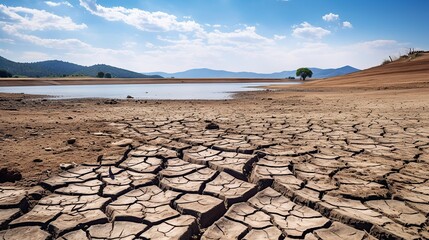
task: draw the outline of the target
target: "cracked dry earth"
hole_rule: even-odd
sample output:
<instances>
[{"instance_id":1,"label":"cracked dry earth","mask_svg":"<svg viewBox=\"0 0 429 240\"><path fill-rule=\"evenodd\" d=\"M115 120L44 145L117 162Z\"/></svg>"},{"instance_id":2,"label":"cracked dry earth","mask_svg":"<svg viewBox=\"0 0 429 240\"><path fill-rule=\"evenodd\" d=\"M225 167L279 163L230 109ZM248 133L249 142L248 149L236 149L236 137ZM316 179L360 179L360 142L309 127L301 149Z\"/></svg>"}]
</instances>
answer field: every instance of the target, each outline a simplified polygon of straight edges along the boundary
<instances>
[{"instance_id":1,"label":"cracked dry earth","mask_svg":"<svg viewBox=\"0 0 429 240\"><path fill-rule=\"evenodd\" d=\"M213 118L221 128L217 130L206 130L205 114L169 115L125 119L108 123L123 135L113 143L112 152L51 177L30 189L20 189L16 187L0 187L0 239L208 239L303 239L308 240L429 239L429 119L419 115L411 116L400 112L388 114L378 112L368 108L352 113L335 116L328 112L307 113L299 116L286 113L278 115L252 118L251 114L236 118L220 115Z\"/></svg>"}]
</instances>

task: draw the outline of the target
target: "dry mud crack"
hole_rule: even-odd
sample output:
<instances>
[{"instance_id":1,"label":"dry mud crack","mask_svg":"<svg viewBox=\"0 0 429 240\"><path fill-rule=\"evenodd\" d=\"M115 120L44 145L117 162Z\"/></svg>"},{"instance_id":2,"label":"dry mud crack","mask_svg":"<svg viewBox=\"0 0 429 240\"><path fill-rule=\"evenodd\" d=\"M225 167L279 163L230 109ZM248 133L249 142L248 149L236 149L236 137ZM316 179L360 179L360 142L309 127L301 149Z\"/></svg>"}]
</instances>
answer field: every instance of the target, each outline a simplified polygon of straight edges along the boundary
<instances>
[{"instance_id":1,"label":"dry mud crack","mask_svg":"<svg viewBox=\"0 0 429 240\"><path fill-rule=\"evenodd\" d=\"M224 118L217 119L220 129L206 130L204 119L190 116L180 118L134 119L111 123L124 137L116 139L115 152L51 177L33 189L19 189L11 187L0 187L0 239L74 239L303 239L307 240L422 239L429 239L429 135L428 122L411 119L391 119L378 116L357 123L353 116L342 120L326 118L300 119L276 118L232 120Z\"/></svg>"}]
</instances>

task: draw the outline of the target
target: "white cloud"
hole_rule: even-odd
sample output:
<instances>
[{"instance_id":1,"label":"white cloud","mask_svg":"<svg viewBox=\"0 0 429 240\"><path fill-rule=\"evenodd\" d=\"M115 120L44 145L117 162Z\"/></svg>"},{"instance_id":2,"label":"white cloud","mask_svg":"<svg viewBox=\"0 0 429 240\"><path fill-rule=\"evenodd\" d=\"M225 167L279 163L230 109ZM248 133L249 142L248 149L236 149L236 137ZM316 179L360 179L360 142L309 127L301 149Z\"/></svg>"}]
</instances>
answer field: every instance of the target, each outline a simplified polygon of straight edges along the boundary
<instances>
[{"instance_id":1,"label":"white cloud","mask_svg":"<svg viewBox=\"0 0 429 240\"><path fill-rule=\"evenodd\" d=\"M45 53L32 51L28 51L26 52L22 52L24 53L20 54L20 61L27 62L34 62L48 60L52 60L50 55Z\"/></svg>"},{"instance_id":2,"label":"white cloud","mask_svg":"<svg viewBox=\"0 0 429 240\"><path fill-rule=\"evenodd\" d=\"M129 25L133 26L142 31L157 32L175 31L182 32L188 32L201 31L202 29L201 25L192 20L183 21L179 21L176 16L161 12L150 12L135 8L130 9L122 7L105 7L97 4L95 0L79 0L82 7L83 7L92 14L103 18L109 21L121 21Z\"/></svg>"},{"instance_id":3,"label":"white cloud","mask_svg":"<svg viewBox=\"0 0 429 240\"><path fill-rule=\"evenodd\" d=\"M71 5L70 2L66 1L59 2L45 1L45 5L46 4L49 6L53 7L57 7L62 5L70 7L73 7L72 3Z\"/></svg>"},{"instance_id":4,"label":"white cloud","mask_svg":"<svg viewBox=\"0 0 429 240\"><path fill-rule=\"evenodd\" d=\"M85 65L103 63L140 72L162 71L173 72L196 68L206 67L214 69L222 69L234 71L273 72L296 69L304 66L326 68L334 68L349 65L362 69L380 64L386 56L397 54L407 46L394 40L376 40L341 46L318 42L306 42L295 44L290 43L287 38L286 43L274 41L267 44L263 41L250 44L236 45L208 43L207 39L193 39L181 37L175 40L163 41L164 44L156 45L146 42L144 50L123 51L97 48L82 42L68 41L62 45L52 40L37 39L38 41L51 44L56 47L67 47L58 54L49 55L49 59L59 59ZM3 55L12 58L21 58L22 53L11 52ZM47 59L44 55L40 57ZM32 56L27 54L27 58Z\"/></svg>"},{"instance_id":5,"label":"white cloud","mask_svg":"<svg viewBox=\"0 0 429 240\"><path fill-rule=\"evenodd\" d=\"M114 40L111 44L118 44L108 48L101 48L87 43L77 35L66 39L48 38L30 31L53 30L76 30L83 29L87 25L75 23L69 18L59 16L39 10L20 8L9 8L0 4L0 14L6 12L7 19L0 19L1 34L9 34L14 42L22 41L29 42L28 46L34 47L31 52L0 50L2 54L26 60L59 59L85 65L103 63L141 72L158 70L172 72L195 68L205 67L238 71L271 72L296 69L303 66L327 68L332 67L338 67L348 64L359 68L363 68L378 64L387 56L398 53L405 46L393 40L377 40L358 43L345 46L328 44L318 41L310 41L320 39L330 34L329 30L304 22L292 28L292 35L301 39L295 39L281 35L265 36L259 33L257 27L244 25L235 25L236 29L223 26L217 29L214 25L207 26L162 12L148 12L138 9L128 9L121 7L103 7L90 0L80 0L82 5L93 14L111 21L123 22L141 30L161 32L157 41L150 38L137 40L129 35ZM334 23L341 28L343 21ZM48 51L37 50L43 47ZM9 41L0 39L0 43ZM44 55L36 51L44 52Z\"/></svg>"},{"instance_id":6,"label":"white cloud","mask_svg":"<svg viewBox=\"0 0 429 240\"><path fill-rule=\"evenodd\" d=\"M327 35L328 35L332 32L323 28L314 26L308 23L308 22L304 22L299 25L293 26L293 29L292 34L294 37L310 39L320 39Z\"/></svg>"},{"instance_id":7,"label":"white cloud","mask_svg":"<svg viewBox=\"0 0 429 240\"><path fill-rule=\"evenodd\" d=\"M154 48L155 46L153 43L147 42L145 44L146 49L147 48Z\"/></svg>"},{"instance_id":8,"label":"white cloud","mask_svg":"<svg viewBox=\"0 0 429 240\"><path fill-rule=\"evenodd\" d=\"M383 39L379 40L368 41L358 44L361 46L367 48L372 48L370 49L377 48L395 47L396 47L403 44L398 43L396 40L385 40Z\"/></svg>"},{"instance_id":9,"label":"white cloud","mask_svg":"<svg viewBox=\"0 0 429 240\"><path fill-rule=\"evenodd\" d=\"M225 44L234 45L250 45L256 43L268 43L272 42L272 40L263 36L259 35L256 31L256 27L252 26L248 26L242 29L238 29L232 32L223 32L217 29L211 32L204 32L197 35L204 40L207 40L207 44L217 44L221 45Z\"/></svg>"},{"instance_id":10,"label":"white cloud","mask_svg":"<svg viewBox=\"0 0 429 240\"><path fill-rule=\"evenodd\" d=\"M338 14L330 13L328 14L327 14L323 16L322 17L323 20L329 22L337 21L339 19L339 15Z\"/></svg>"},{"instance_id":11,"label":"white cloud","mask_svg":"<svg viewBox=\"0 0 429 240\"><path fill-rule=\"evenodd\" d=\"M3 54L7 54L5 55L10 54L12 53L10 50L6 49L1 49L0 47L0 53Z\"/></svg>"},{"instance_id":12,"label":"white cloud","mask_svg":"<svg viewBox=\"0 0 429 240\"><path fill-rule=\"evenodd\" d=\"M353 28L353 25L348 21L344 21L342 24L343 28Z\"/></svg>"},{"instance_id":13,"label":"white cloud","mask_svg":"<svg viewBox=\"0 0 429 240\"><path fill-rule=\"evenodd\" d=\"M88 28L84 23L80 24L74 23L70 17L64 17L53 14L46 11L22 7L10 7L0 4L0 13L6 16L6 20L0 20L0 22L3 26L3 29L16 30L43 31L41 30L78 30Z\"/></svg>"},{"instance_id":14,"label":"white cloud","mask_svg":"<svg viewBox=\"0 0 429 240\"><path fill-rule=\"evenodd\" d=\"M137 46L138 45L137 42L131 41L124 41L122 45L124 48L131 49Z\"/></svg>"},{"instance_id":15,"label":"white cloud","mask_svg":"<svg viewBox=\"0 0 429 240\"><path fill-rule=\"evenodd\" d=\"M12 29L4 29L7 33L27 42L29 42L36 45L41 46L48 48L59 49L66 49L85 48L89 47L89 45L77 39L53 39L41 38L34 35L24 34L19 32Z\"/></svg>"},{"instance_id":16,"label":"white cloud","mask_svg":"<svg viewBox=\"0 0 429 240\"><path fill-rule=\"evenodd\" d=\"M286 36L282 35L274 35L274 40L282 40L286 38Z\"/></svg>"},{"instance_id":17,"label":"white cloud","mask_svg":"<svg viewBox=\"0 0 429 240\"><path fill-rule=\"evenodd\" d=\"M85 61L85 58L98 59L106 59L110 58L115 55L119 57L122 55L131 55L134 53L132 51L124 50L118 50L114 49L102 48L95 47L78 39L73 38L69 39L42 38L37 36L25 33L22 33L16 29L12 28L7 28L7 26L3 28L5 32L23 41L28 42L34 45L39 46L50 49L59 50L61 51L61 57L65 54L79 56L83 56L80 58L76 58L77 62Z\"/></svg>"},{"instance_id":18,"label":"white cloud","mask_svg":"<svg viewBox=\"0 0 429 240\"><path fill-rule=\"evenodd\" d=\"M5 38L1 38L0 41L0 43L15 44L15 41L12 39Z\"/></svg>"}]
</instances>

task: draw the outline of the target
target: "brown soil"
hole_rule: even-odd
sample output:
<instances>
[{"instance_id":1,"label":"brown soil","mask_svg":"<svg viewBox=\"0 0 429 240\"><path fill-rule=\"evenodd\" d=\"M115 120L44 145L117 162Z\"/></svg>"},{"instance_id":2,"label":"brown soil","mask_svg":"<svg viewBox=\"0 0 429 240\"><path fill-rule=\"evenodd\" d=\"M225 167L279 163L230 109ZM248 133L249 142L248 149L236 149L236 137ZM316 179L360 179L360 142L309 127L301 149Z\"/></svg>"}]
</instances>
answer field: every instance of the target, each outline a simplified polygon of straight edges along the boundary
<instances>
[{"instance_id":1,"label":"brown soil","mask_svg":"<svg viewBox=\"0 0 429 240\"><path fill-rule=\"evenodd\" d=\"M148 212L142 221L150 227L133 234L149 238L156 238L164 226L187 226L171 232L175 238L188 238L192 235L209 239L221 236L254 239L267 234L277 240L280 235L303 239L345 239L352 235L360 239L424 239L429 237L427 217L429 213L428 171L429 165L429 55L410 60L403 60L342 77L309 82L300 86L276 86L277 91L267 91L240 93L236 99L221 101L157 101L123 100L116 104L103 100L44 100L17 94L0 94L0 168L14 169L22 173L22 181L0 185L0 194L9 194L6 185L19 189L43 183L45 189L56 192L64 199L70 195L84 195L123 198L132 189L117 191L110 195L98 189L112 184L124 168L132 172L151 171L145 178L157 178L144 183L137 191L158 195L170 210L163 210L163 216L153 216ZM127 205L110 205L105 209L105 202L80 199L75 201L91 201L102 210L95 219L85 222L87 211L81 213L83 217L71 226L72 217L51 217L49 227L28 227L35 224L24 217L18 218L10 231L0 233L20 236L16 226L23 226L44 236L48 234L61 235L76 229L83 229L84 235L93 237L102 232L112 233L108 224L98 231L87 226L107 222L104 213L114 218L118 214L126 214L118 219L136 222L136 214L146 210L124 213L119 210ZM83 182L76 185L65 178L51 178L59 175L61 163L89 164L95 166L109 158L108 168L90 169L78 167L73 180L93 174L105 184L99 185L96 180L76 180ZM137 158L147 161L149 156L159 159L138 169L131 163ZM197 215L188 209L199 212L198 226L192 225L193 217L185 215L175 218L175 211ZM195 200L214 207L209 211L201 205L186 205ZM194 163L192 171L171 167L176 164L183 166ZM220 129L205 130L210 123L216 123ZM20 215L5 220L5 226ZM228 209L227 214L208 217L214 213L223 213ZM64 209L61 216L74 215ZM41 201L41 208L53 203ZM76 138L75 144L66 143L71 138ZM209 158L210 154L217 154L218 160ZM114 143L123 140L123 148ZM177 196L168 190L186 194ZM137 199L144 204L151 200ZM159 146L156 150L147 146Z\"/></svg>"},{"instance_id":2,"label":"brown soil","mask_svg":"<svg viewBox=\"0 0 429 240\"><path fill-rule=\"evenodd\" d=\"M301 85L302 89L332 90L336 91L341 90L358 90L356 89L366 90L405 89L425 88L429 87L429 53L425 53L418 57L411 57L401 58L398 60L384 65L375 67L362 71L342 76L314 81L312 81L307 84Z\"/></svg>"}]
</instances>

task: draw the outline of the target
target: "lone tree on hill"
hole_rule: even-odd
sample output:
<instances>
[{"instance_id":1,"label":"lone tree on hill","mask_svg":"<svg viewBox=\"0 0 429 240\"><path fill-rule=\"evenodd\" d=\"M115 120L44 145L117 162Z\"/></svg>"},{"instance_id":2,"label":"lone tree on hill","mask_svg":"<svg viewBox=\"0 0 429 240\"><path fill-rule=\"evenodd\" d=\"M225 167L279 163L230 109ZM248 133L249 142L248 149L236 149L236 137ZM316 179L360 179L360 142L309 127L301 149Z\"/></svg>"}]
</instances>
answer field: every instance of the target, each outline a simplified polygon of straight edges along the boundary
<instances>
[{"instance_id":1,"label":"lone tree on hill","mask_svg":"<svg viewBox=\"0 0 429 240\"><path fill-rule=\"evenodd\" d=\"M97 75L98 78L104 78L105 75L104 72L98 72Z\"/></svg>"},{"instance_id":2,"label":"lone tree on hill","mask_svg":"<svg viewBox=\"0 0 429 240\"><path fill-rule=\"evenodd\" d=\"M296 72L296 76L299 76L302 80L306 81L304 80L308 77L311 78L313 74L313 73L310 69L306 68L298 68Z\"/></svg>"},{"instance_id":3,"label":"lone tree on hill","mask_svg":"<svg viewBox=\"0 0 429 240\"><path fill-rule=\"evenodd\" d=\"M12 76L12 74L5 70L1 69L0 70L0 78L11 78Z\"/></svg>"},{"instance_id":4,"label":"lone tree on hill","mask_svg":"<svg viewBox=\"0 0 429 240\"><path fill-rule=\"evenodd\" d=\"M112 78L112 75L109 73L107 73L103 76L106 78Z\"/></svg>"}]
</instances>

